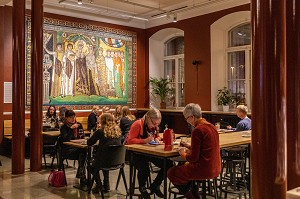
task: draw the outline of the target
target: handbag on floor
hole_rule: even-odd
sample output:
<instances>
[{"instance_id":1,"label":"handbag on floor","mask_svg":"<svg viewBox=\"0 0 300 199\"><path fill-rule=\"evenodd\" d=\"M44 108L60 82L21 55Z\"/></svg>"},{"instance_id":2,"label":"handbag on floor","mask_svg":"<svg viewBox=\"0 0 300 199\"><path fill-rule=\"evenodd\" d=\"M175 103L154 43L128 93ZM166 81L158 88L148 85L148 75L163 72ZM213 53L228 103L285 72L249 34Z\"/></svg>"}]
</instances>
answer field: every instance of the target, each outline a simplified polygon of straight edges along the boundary
<instances>
[{"instance_id":1,"label":"handbag on floor","mask_svg":"<svg viewBox=\"0 0 300 199\"><path fill-rule=\"evenodd\" d=\"M48 181L51 186L58 187L62 187L66 185L65 179L65 175L63 171L61 170L52 170L51 169L50 174L48 178Z\"/></svg>"}]
</instances>

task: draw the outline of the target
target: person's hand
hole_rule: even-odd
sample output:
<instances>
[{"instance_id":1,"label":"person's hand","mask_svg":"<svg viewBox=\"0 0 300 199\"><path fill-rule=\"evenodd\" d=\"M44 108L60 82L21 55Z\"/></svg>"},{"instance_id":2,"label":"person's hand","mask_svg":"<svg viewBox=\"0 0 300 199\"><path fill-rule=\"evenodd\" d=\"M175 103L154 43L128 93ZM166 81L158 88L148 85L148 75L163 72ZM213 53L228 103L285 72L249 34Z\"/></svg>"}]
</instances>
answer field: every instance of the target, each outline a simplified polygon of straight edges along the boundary
<instances>
[{"instance_id":1,"label":"person's hand","mask_svg":"<svg viewBox=\"0 0 300 199\"><path fill-rule=\"evenodd\" d=\"M178 150L179 155L183 157L185 157L186 153L186 148L184 147L180 147Z\"/></svg>"},{"instance_id":2,"label":"person's hand","mask_svg":"<svg viewBox=\"0 0 300 199\"><path fill-rule=\"evenodd\" d=\"M144 139L145 144L146 143L149 143L155 139L151 136L150 136Z\"/></svg>"},{"instance_id":3,"label":"person's hand","mask_svg":"<svg viewBox=\"0 0 300 199\"><path fill-rule=\"evenodd\" d=\"M72 125L71 128L74 129L79 127L79 125L80 124L76 123Z\"/></svg>"},{"instance_id":4,"label":"person's hand","mask_svg":"<svg viewBox=\"0 0 300 199\"><path fill-rule=\"evenodd\" d=\"M186 142L180 142L180 146L187 147L185 148L190 148L191 144L190 146L190 143Z\"/></svg>"},{"instance_id":5,"label":"person's hand","mask_svg":"<svg viewBox=\"0 0 300 199\"><path fill-rule=\"evenodd\" d=\"M156 140L154 141L158 143L161 139L160 137L156 137L154 140Z\"/></svg>"},{"instance_id":6,"label":"person's hand","mask_svg":"<svg viewBox=\"0 0 300 199\"><path fill-rule=\"evenodd\" d=\"M229 129L231 129L233 128L229 125L228 124L227 129L231 130Z\"/></svg>"}]
</instances>

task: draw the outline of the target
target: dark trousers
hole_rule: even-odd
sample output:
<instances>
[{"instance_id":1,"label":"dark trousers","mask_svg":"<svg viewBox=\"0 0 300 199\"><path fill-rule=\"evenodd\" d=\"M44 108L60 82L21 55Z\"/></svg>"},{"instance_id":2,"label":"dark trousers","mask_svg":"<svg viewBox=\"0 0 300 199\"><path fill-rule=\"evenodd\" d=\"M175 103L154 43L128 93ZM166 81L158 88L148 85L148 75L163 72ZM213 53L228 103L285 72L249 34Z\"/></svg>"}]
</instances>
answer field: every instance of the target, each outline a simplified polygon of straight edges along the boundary
<instances>
[{"instance_id":1,"label":"dark trousers","mask_svg":"<svg viewBox=\"0 0 300 199\"><path fill-rule=\"evenodd\" d=\"M138 171L137 177L138 179L140 189L141 187L145 187L147 180L148 176L149 178L150 172L149 164L150 162L152 163L156 166L160 168L161 168L158 173L156 177L150 187L151 188L156 188L161 185L164 176L163 175L163 159L153 157L149 157L144 155L138 154L134 154L133 159L133 164L134 166ZM167 170L174 165L173 164L171 160L167 160L166 163L166 170Z\"/></svg>"}]
</instances>

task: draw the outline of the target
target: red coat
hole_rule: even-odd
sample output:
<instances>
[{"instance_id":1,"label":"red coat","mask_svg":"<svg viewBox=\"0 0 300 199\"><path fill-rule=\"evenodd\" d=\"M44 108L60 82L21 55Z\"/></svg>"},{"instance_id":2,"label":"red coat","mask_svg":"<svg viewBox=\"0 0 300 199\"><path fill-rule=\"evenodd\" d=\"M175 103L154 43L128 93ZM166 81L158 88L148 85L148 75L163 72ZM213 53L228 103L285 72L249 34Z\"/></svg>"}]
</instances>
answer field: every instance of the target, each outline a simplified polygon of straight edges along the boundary
<instances>
[{"instance_id":1,"label":"red coat","mask_svg":"<svg viewBox=\"0 0 300 199\"><path fill-rule=\"evenodd\" d=\"M190 153L187 154L186 158L188 163L178 166L171 167L168 171L168 177L173 184L178 185L183 185L187 183L192 180L197 180L210 179L216 177L220 174L221 168L221 162L219 142L219 136L217 131L213 125L209 123L204 119L200 119L196 124L196 126L191 135L191 146Z\"/></svg>"}]
</instances>

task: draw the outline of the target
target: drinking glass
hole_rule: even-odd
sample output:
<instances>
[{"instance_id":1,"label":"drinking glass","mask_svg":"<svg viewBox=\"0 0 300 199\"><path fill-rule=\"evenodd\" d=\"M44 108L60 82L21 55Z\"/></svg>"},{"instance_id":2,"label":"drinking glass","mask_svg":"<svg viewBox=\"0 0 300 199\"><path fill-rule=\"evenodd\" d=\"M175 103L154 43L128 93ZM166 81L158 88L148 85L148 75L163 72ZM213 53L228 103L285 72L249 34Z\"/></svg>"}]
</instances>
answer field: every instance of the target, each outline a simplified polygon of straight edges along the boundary
<instances>
[{"instance_id":1,"label":"drinking glass","mask_svg":"<svg viewBox=\"0 0 300 199\"><path fill-rule=\"evenodd\" d=\"M185 143L187 143L187 137L181 137L180 146L183 147L185 146Z\"/></svg>"},{"instance_id":2,"label":"drinking glass","mask_svg":"<svg viewBox=\"0 0 300 199\"><path fill-rule=\"evenodd\" d=\"M79 129L79 136L80 138L84 138L84 133L83 129Z\"/></svg>"}]
</instances>

